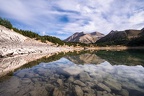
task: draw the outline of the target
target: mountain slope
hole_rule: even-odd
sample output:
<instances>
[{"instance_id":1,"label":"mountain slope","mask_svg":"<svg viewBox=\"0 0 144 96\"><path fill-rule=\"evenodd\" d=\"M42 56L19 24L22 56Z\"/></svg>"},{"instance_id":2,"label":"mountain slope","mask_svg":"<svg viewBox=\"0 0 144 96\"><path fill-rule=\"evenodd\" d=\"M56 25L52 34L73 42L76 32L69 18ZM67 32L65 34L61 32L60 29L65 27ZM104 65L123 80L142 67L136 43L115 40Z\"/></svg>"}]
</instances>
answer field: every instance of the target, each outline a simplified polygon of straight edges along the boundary
<instances>
[{"instance_id":1,"label":"mountain slope","mask_svg":"<svg viewBox=\"0 0 144 96\"><path fill-rule=\"evenodd\" d=\"M134 38L131 40L130 41L127 45L130 46L144 46L144 27L142 30L141 28L141 33L138 34L140 35L136 38Z\"/></svg>"},{"instance_id":2,"label":"mountain slope","mask_svg":"<svg viewBox=\"0 0 144 96\"><path fill-rule=\"evenodd\" d=\"M17 43L21 43L25 41L23 40L26 40L28 38L24 36L11 30L4 27L0 25L0 45L5 44L9 44L13 42Z\"/></svg>"},{"instance_id":3,"label":"mountain slope","mask_svg":"<svg viewBox=\"0 0 144 96\"><path fill-rule=\"evenodd\" d=\"M79 32L81 33L77 32L75 33L71 36L64 40L64 41L69 42L78 42L87 44L91 43L95 43L96 41L104 36L104 34L97 32L89 33Z\"/></svg>"},{"instance_id":4,"label":"mountain slope","mask_svg":"<svg viewBox=\"0 0 144 96\"><path fill-rule=\"evenodd\" d=\"M97 41L96 44L101 45L127 45L127 44L130 40L134 38L138 38L140 36L141 30L127 30L123 31L111 31L109 34L102 38Z\"/></svg>"}]
</instances>

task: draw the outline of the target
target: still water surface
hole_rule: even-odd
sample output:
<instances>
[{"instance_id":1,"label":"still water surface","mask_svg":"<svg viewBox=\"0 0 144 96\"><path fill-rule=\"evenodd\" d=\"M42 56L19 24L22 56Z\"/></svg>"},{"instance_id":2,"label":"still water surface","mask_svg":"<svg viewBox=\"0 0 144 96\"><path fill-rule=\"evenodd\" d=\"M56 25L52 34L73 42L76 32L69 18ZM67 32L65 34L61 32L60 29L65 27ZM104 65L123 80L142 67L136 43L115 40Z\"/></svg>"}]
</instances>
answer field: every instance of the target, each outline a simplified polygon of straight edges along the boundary
<instances>
[{"instance_id":1,"label":"still water surface","mask_svg":"<svg viewBox=\"0 0 144 96\"><path fill-rule=\"evenodd\" d=\"M0 79L0 96L144 96L144 52L140 50L130 50L128 51L106 51L88 52L84 52L76 54L71 53L70 55L64 54L56 55L50 58L43 58L38 61L31 62L25 66L22 67L15 71L15 72L1 78ZM56 61L51 61L54 59Z\"/></svg>"}]
</instances>

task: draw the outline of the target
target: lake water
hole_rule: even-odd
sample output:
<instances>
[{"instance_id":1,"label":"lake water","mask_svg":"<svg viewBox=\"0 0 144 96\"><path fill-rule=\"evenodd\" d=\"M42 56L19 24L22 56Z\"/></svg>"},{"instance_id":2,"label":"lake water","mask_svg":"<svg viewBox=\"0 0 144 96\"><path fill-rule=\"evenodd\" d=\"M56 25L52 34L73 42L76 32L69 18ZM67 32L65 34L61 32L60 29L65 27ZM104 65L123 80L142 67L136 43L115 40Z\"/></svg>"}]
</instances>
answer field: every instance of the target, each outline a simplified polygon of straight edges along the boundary
<instances>
[{"instance_id":1,"label":"lake water","mask_svg":"<svg viewBox=\"0 0 144 96\"><path fill-rule=\"evenodd\" d=\"M144 96L144 51L140 50L130 50L128 51L100 51L73 53L55 55L49 58L45 57L36 61L31 62L9 74L6 76L0 78L0 96Z\"/></svg>"}]
</instances>

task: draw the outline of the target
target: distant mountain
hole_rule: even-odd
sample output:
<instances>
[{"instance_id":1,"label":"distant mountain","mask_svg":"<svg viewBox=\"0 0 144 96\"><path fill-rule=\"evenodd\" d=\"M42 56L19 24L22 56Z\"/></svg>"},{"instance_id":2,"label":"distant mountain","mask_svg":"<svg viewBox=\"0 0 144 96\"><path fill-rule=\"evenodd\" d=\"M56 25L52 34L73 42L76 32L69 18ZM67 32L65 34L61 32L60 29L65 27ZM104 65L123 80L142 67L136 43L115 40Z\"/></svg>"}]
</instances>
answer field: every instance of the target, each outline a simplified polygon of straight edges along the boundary
<instances>
[{"instance_id":1,"label":"distant mountain","mask_svg":"<svg viewBox=\"0 0 144 96\"><path fill-rule=\"evenodd\" d=\"M104 37L104 34L97 32L87 33L81 32L77 32L75 33L71 36L64 40L64 41L69 42L78 42L87 44L92 43L94 43L101 38Z\"/></svg>"},{"instance_id":2,"label":"distant mountain","mask_svg":"<svg viewBox=\"0 0 144 96\"><path fill-rule=\"evenodd\" d=\"M127 45L129 41L130 41L134 38L137 38L141 36L142 31L140 30L134 30L130 29L132 30L118 31L111 31L109 34L102 38L96 41L96 44L101 45Z\"/></svg>"}]
</instances>

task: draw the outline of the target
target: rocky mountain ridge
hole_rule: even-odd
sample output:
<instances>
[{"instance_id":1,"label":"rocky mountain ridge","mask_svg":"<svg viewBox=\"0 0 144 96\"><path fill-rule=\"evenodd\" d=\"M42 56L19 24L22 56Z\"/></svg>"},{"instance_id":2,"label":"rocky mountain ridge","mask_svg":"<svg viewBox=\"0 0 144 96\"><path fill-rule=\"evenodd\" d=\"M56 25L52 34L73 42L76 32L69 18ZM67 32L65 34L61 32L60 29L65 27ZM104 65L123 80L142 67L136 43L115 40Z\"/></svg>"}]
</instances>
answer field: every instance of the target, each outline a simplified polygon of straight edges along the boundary
<instances>
[{"instance_id":1,"label":"rocky mountain ridge","mask_svg":"<svg viewBox=\"0 0 144 96\"><path fill-rule=\"evenodd\" d=\"M75 33L63 41L70 42L78 42L87 44L94 43L99 39L105 36L104 35L104 34L97 32L87 33L81 32L77 32Z\"/></svg>"},{"instance_id":2,"label":"rocky mountain ridge","mask_svg":"<svg viewBox=\"0 0 144 96\"><path fill-rule=\"evenodd\" d=\"M143 33L142 34L142 30L128 29L130 30L118 31L113 31L113 30L108 34L100 39L96 41L96 44L100 44L101 42L101 44L112 45L121 45L122 44L127 45L129 41L130 41L135 38L139 38Z\"/></svg>"}]
</instances>

